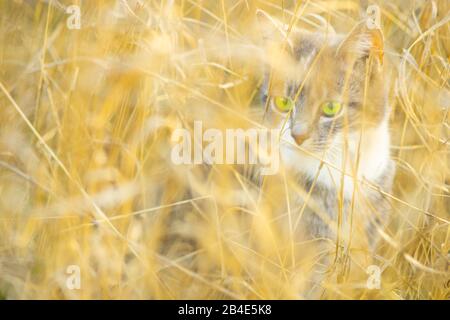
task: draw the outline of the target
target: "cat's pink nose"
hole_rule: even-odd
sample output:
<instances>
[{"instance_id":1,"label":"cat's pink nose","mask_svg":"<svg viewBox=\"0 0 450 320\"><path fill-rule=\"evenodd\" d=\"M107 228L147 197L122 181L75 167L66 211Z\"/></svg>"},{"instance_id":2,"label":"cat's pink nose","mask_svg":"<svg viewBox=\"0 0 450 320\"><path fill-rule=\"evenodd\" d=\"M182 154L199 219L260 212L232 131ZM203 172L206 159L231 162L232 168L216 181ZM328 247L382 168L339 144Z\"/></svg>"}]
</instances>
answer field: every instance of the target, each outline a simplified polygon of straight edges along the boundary
<instances>
[{"instance_id":1,"label":"cat's pink nose","mask_svg":"<svg viewBox=\"0 0 450 320\"><path fill-rule=\"evenodd\" d=\"M305 140L307 140L310 136L310 131L311 133L310 126L306 123L302 123L298 122L294 124L294 125L291 129L291 135L295 141L299 146L303 144Z\"/></svg>"},{"instance_id":2,"label":"cat's pink nose","mask_svg":"<svg viewBox=\"0 0 450 320\"><path fill-rule=\"evenodd\" d=\"M305 132L306 133L298 134L293 133L291 134L293 138L297 144L298 146L302 145L305 140L309 138L309 133Z\"/></svg>"}]
</instances>

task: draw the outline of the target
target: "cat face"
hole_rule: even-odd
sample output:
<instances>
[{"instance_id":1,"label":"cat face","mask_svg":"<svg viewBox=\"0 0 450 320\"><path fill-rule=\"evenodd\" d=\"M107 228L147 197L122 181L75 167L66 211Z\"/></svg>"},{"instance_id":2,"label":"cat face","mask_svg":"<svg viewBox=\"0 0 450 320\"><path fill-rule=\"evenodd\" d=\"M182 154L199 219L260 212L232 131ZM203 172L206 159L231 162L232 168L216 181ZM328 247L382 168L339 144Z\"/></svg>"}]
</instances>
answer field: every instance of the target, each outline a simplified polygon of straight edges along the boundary
<instances>
[{"instance_id":1,"label":"cat face","mask_svg":"<svg viewBox=\"0 0 450 320\"><path fill-rule=\"evenodd\" d=\"M268 55L268 66L262 90L263 101L266 108L266 118L275 126L282 127L284 135L289 135L297 145L314 152L319 152L328 148L344 136L350 137L361 130L361 126L368 127L377 127L385 117L386 107L382 66L382 36L378 30L373 31L359 25L348 35L340 35L293 30L289 36L283 33L283 26L277 25L266 38L266 51Z\"/></svg>"}]
</instances>

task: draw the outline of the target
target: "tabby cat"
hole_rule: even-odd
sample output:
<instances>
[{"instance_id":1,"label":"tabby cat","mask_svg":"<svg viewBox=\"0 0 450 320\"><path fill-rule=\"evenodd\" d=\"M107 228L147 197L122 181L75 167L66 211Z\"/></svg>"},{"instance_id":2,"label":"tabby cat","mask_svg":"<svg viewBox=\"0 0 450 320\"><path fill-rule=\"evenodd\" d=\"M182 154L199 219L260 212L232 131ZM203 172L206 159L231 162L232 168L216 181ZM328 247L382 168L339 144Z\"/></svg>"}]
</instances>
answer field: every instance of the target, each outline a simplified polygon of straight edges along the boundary
<instances>
[{"instance_id":1,"label":"tabby cat","mask_svg":"<svg viewBox=\"0 0 450 320\"><path fill-rule=\"evenodd\" d=\"M359 233L355 239L364 239L369 246L374 247L377 231L387 220L389 209L388 197L391 190L395 167L390 157L389 110L385 85L383 57L383 37L380 29L370 29L363 23L356 25L350 33L344 35L336 34L330 26L327 30L314 32L293 28L289 28L262 11L258 11L258 18L263 27L267 69L262 89L262 99L265 109L265 121L268 126L281 128L281 159L306 191L306 195L298 199L301 231L309 238L340 239L344 247L352 234ZM358 231L351 227L362 226Z\"/></svg>"}]
</instances>

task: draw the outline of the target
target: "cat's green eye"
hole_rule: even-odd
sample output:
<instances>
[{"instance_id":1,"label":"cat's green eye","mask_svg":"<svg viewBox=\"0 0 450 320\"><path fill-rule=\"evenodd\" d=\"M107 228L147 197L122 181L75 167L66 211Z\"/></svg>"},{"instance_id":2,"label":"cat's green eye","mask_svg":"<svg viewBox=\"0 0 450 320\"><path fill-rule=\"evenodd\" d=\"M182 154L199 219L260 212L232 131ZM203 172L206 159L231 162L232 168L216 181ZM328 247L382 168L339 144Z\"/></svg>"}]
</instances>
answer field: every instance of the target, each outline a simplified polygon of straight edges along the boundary
<instances>
[{"instance_id":1,"label":"cat's green eye","mask_svg":"<svg viewBox=\"0 0 450 320\"><path fill-rule=\"evenodd\" d=\"M291 110L292 109L294 104L292 99L288 97L275 97L275 100L274 100L276 108L280 111L283 112L287 112Z\"/></svg>"},{"instance_id":2,"label":"cat's green eye","mask_svg":"<svg viewBox=\"0 0 450 320\"><path fill-rule=\"evenodd\" d=\"M323 114L327 117L333 117L338 114L342 107L341 103L336 101L329 101L331 102L326 102L322 104L322 110Z\"/></svg>"}]
</instances>

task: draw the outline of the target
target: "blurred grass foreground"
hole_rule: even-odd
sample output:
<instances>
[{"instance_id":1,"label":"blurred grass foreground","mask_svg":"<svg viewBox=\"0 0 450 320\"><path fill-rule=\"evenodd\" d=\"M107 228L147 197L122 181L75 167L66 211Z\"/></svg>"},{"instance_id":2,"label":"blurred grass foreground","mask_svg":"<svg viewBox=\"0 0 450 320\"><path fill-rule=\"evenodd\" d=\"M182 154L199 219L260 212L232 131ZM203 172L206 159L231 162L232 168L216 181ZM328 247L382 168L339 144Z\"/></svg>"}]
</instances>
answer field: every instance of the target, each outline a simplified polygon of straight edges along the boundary
<instances>
[{"instance_id":1,"label":"blurred grass foreground","mask_svg":"<svg viewBox=\"0 0 450 320\"><path fill-rule=\"evenodd\" d=\"M34 0L0 0L0 237L0 299L302 299L313 278L312 267L324 253L306 245L299 246L293 235L282 231L277 224L281 205L289 201L286 191L297 188L287 172L271 177L261 190L234 165L175 165L170 161L171 135L176 128L189 128L196 119L212 128L250 128L256 120L251 113L258 101L263 69L258 53L262 46L255 13L258 8L288 24L294 17L313 27L326 20L339 33L348 33L371 3L380 6L386 58L392 65L389 72L392 148L391 153L397 168L392 196L393 210L385 233L371 258L353 258L370 250L360 246L334 261L322 283L322 299L447 299L449 295L450 206L449 125L450 2L443 0L345 1L293 0L132 0L128 1ZM365 286L371 264L380 267L380 283L376 289ZM331 240L329 251L337 250Z\"/></svg>"}]
</instances>

